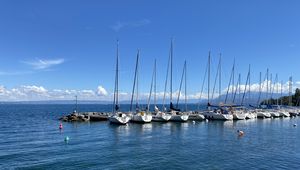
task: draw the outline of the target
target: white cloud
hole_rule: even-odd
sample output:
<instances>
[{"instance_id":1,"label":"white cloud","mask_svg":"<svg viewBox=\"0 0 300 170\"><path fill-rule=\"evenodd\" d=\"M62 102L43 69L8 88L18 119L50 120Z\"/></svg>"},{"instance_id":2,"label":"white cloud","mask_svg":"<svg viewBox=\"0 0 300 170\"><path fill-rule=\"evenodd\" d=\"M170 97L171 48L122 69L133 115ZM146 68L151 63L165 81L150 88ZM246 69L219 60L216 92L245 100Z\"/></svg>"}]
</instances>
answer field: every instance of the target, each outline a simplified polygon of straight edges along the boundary
<instances>
[{"instance_id":1,"label":"white cloud","mask_svg":"<svg viewBox=\"0 0 300 170\"><path fill-rule=\"evenodd\" d=\"M105 88L101 86L98 86L97 89L97 95L100 96L107 96L108 94Z\"/></svg>"},{"instance_id":2,"label":"white cloud","mask_svg":"<svg viewBox=\"0 0 300 170\"><path fill-rule=\"evenodd\" d=\"M40 70L46 69L52 67L56 65L60 65L60 64L64 63L65 60L63 59L37 59L33 61L21 61L24 63L33 67L33 69Z\"/></svg>"},{"instance_id":3,"label":"white cloud","mask_svg":"<svg viewBox=\"0 0 300 170\"><path fill-rule=\"evenodd\" d=\"M119 21L117 22L112 26L111 27L113 30L117 32L124 28L134 28L139 27L150 24L151 22L151 21L147 19L143 19L141 20L130 22L123 22Z\"/></svg>"},{"instance_id":4,"label":"white cloud","mask_svg":"<svg viewBox=\"0 0 300 170\"><path fill-rule=\"evenodd\" d=\"M78 96L78 100L91 100L112 101L113 97L113 93L109 93L103 86L99 85L95 90L87 89L80 90L66 89L46 89L45 87L36 85L24 85L16 87L10 89L0 84L0 101L27 101L50 100L74 100L76 95ZM119 91L119 101L131 101L131 94L123 91ZM196 92L194 93L190 93L186 96L188 100L198 100L200 96L200 92ZM149 92L140 92L139 99L143 101L147 101L149 96ZM259 83L255 83L250 86L252 92L259 92ZM289 82L283 83L283 92L284 94L288 93L289 88L288 87ZM162 101L165 92L157 92L156 97L157 95L157 100ZM296 88L300 88L300 83L298 82L293 84L293 93ZM174 91L173 94L173 101L177 101L178 91ZM208 98L206 91L201 94L201 99L204 100ZM170 93L168 91L166 94L165 103L169 102ZM185 99L184 93L180 93L180 103ZM265 81L262 89L263 93L267 91L266 86L267 82ZM246 85L241 85L241 92L242 94ZM277 83L274 87L274 93L277 93ZM278 84L278 93L280 93L281 86L282 85ZM226 94L227 88L222 91L222 94ZM218 98L218 93L214 94L214 98ZM154 94L152 94L151 101L153 101ZM231 95L231 90L229 92Z\"/></svg>"}]
</instances>

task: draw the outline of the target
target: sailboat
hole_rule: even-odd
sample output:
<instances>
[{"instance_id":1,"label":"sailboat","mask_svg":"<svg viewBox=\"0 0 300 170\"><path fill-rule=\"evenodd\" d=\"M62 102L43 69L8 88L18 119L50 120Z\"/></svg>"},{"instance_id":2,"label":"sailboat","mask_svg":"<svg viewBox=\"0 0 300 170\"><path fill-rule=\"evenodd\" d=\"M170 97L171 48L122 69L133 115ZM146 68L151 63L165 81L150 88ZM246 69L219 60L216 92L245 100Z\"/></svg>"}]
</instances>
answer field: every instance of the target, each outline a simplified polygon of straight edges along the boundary
<instances>
[{"instance_id":1,"label":"sailboat","mask_svg":"<svg viewBox=\"0 0 300 170\"><path fill-rule=\"evenodd\" d=\"M271 116L270 112L265 109L256 109L257 118L271 118ZM267 78L267 91L266 96L267 94L266 99L268 100L268 96L269 84L269 76L268 78L269 74L269 69L267 69L267 72L265 77ZM260 87L260 96L261 94L261 90L264 89ZM267 106L268 104L268 103L267 101Z\"/></svg>"},{"instance_id":2,"label":"sailboat","mask_svg":"<svg viewBox=\"0 0 300 170\"><path fill-rule=\"evenodd\" d=\"M152 114L141 109L140 108L138 102L139 98L138 100L139 95L138 90L138 72L139 56L140 54L139 49L137 53L136 63L134 79L132 95L131 102L130 110L131 116L131 120L132 122L143 123L150 123L152 119ZM132 108L134 95L135 93L135 88L136 90L136 111L134 112L132 112Z\"/></svg>"},{"instance_id":3,"label":"sailboat","mask_svg":"<svg viewBox=\"0 0 300 170\"><path fill-rule=\"evenodd\" d=\"M207 68L208 78L208 96L207 111L205 111L202 113L206 119L219 120L233 120L233 115L228 112L227 110L222 108L223 107L218 107L217 109L211 110L210 97L210 66L211 58L210 53L209 51L208 60Z\"/></svg>"},{"instance_id":4,"label":"sailboat","mask_svg":"<svg viewBox=\"0 0 300 170\"><path fill-rule=\"evenodd\" d=\"M154 112L152 114L152 121L161 122L166 122L170 120L171 116L171 115L161 111L159 109L156 105L156 59L155 59L153 72L151 85L149 97L148 102L148 113L150 110L150 102L152 91L152 86L154 83Z\"/></svg>"},{"instance_id":5,"label":"sailboat","mask_svg":"<svg viewBox=\"0 0 300 170\"><path fill-rule=\"evenodd\" d=\"M180 109L174 107L173 103L172 102L172 85L173 63L173 40L171 40L170 57L170 107L169 114L171 114L171 116L170 121L183 122L187 121L189 116L188 115L188 114L180 112Z\"/></svg>"},{"instance_id":6,"label":"sailboat","mask_svg":"<svg viewBox=\"0 0 300 170\"><path fill-rule=\"evenodd\" d=\"M119 111L120 108L118 100L119 96L118 88L119 78L119 56L118 47L119 43L117 41L117 49L116 66L115 83L114 96L112 113L108 118L110 123L115 124L125 125L129 122L130 118L129 116L128 116L124 113Z\"/></svg>"}]
</instances>

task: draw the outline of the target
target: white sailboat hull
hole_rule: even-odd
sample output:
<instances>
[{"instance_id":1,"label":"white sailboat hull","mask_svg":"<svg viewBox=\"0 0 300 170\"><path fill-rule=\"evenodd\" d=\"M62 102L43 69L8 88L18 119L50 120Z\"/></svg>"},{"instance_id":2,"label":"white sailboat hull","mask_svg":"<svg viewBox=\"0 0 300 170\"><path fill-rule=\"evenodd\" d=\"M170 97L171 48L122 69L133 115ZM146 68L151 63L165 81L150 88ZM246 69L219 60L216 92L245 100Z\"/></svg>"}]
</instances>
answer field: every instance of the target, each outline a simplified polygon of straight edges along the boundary
<instances>
[{"instance_id":1,"label":"white sailboat hull","mask_svg":"<svg viewBox=\"0 0 300 170\"><path fill-rule=\"evenodd\" d=\"M276 112L270 112L271 116L275 118L280 117L280 113Z\"/></svg>"},{"instance_id":2,"label":"white sailboat hull","mask_svg":"<svg viewBox=\"0 0 300 170\"><path fill-rule=\"evenodd\" d=\"M161 122L166 122L170 120L171 119L171 115L165 114L161 115L153 115L152 117L152 121Z\"/></svg>"},{"instance_id":3,"label":"white sailboat hull","mask_svg":"<svg viewBox=\"0 0 300 170\"><path fill-rule=\"evenodd\" d=\"M257 112L257 118L271 118L271 114L268 112Z\"/></svg>"},{"instance_id":4,"label":"white sailboat hull","mask_svg":"<svg viewBox=\"0 0 300 170\"><path fill-rule=\"evenodd\" d=\"M170 121L181 122L186 122L188 120L189 116L187 115L172 115L170 119Z\"/></svg>"},{"instance_id":5,"label":"white sailboat hull","mask_svg":"<svg viewBox=\"0 0 300 170\"><path fill-rule=\"evenodd\" d=\"M257 118L257 117L256 113L247 113L246 115L246 119L253 119Z\"/></svg>"},{"instance_id":6,"label":"white sailboat hull","mask_svg":"<svg viewBox=\"0 0 300 170\"><path fill-rule=\"evenodd\" d=\"M123 116L116 115L112 115L114 116L109 116L108 118L110 123L114 124L125 125L129 122L130 118L130 117L122 115Z\"/></svg>"},{"instance_id":7,"label":"white sailboat hull","mask_svg":"<svg viewBox=\"0 0 300 170\"><path fill-rule=\"evenodd\" d=\"M234 113L233 115L233 119L236 120L245 120L246 119L246 115L242 113Z\"/></svg>"},{"instance_id":8,"label":"white sailboat hull","mask_svg":"<svg viewBox=\"0 0 300 170\"><path fill-rule=\"evenodd\" d=\"M191 114L190 113L188 120L204 120L205 119L204 115L195 113Z\"/></svg>"},{"instance_id":9,"label":"white sailboat hull","mask_svg":"<svg viewBox=\"0 0 300 170\"><path fill-rule=\"evenodd\" d=\"M143 123L150 123L152 119L152 115L132 115L131 120L132 122Z\"/></svg>"},{"instance_id":10,"label":"white sailboat hull","mask_svg":"<svg viewBox=\"0 0 300 170\"><path fill-rule=\"evenodd\" d=\"M224 114L212 112L204 112L203 115L204 115L206 119L219 120L233 120L233 115L231 114Z\"/></svg>"},{"instance_id":11,"label":"white sailboat hull","mask_svg":"<svg viewBox=\"0 0 300 170\"><path fill-rule=\"evenodd\" d=\"M288 112L284 111L279 111L280 116L283 117L290 117L290 114Z\"/></svg>"}]
</instances>

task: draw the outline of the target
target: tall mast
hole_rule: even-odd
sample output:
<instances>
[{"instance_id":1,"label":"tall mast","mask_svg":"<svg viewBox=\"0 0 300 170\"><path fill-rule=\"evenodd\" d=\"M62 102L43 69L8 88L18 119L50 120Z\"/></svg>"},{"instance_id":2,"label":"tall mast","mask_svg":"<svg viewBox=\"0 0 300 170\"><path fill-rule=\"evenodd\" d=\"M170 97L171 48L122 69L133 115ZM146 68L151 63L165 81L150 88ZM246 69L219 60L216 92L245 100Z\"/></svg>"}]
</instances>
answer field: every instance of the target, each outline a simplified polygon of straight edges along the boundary
<instances>
[{"instance_id":1,"label":"tall mast","mask_svg":"<svg viewBox=\"0 0 300 170\"><path fill-rule=\"evenodd\" d=\"M210 102L210 65L211 59L210 52L209 50L208 63L208 105Z\"/></svg>"},{"instance_id":2,"label":"tall mast","mask_svg":"<svg viewBox=\"0 0 300 170\"><path fill-rule=\"evenodd\" d=\"M234 82L235 76L235 59L234 57L233 71L232 75L233 73L232 78L232 91L231 89L232 93L232 98L234 95L234 88L235 80Z\"/></svg>"},{"instance_id":3,"label":"tall mast","mask_svg":"<svg viewBox=\"0 0 300 170\"><path fill-rule=\"evenodd\" d=\"M156 61L155 59L154 65L152 77L151 82L150 90L147 104L147 110L149 113L150 107L150 102L152 94L153 85L155 77L155 69ZM156 97L154 93L154 100L155 102L155 97ZM155 103L154 104L155 106Z\"/></svg>"},{"instance_id":4,"label":"tall mast","mask_svg":"<svg viewBox=\"0 0 300 170\"><path fill-rule=\"evenodd\" d=\"M186 59L184 64L185 68L184 71L185 69L185 111L187 111L187 70Z\"/></svg>"},{"instance_id":5,"label":"tall mast","mask_svg":"<svg viewBox=\"0 0 300 170\"><path fill-rule=\"evenodd\" d=\"M172 104L172 81L173 67L173 39L171 39L171 51L170 66L171 66L170 71L170 101Z\"/></svg>"},{"instance_id":6,"label":"tall mast","mask_svg":"<svg viewBox=\"0 0 300 170\"><path fill-rule=\"evenodd\" d=\"M74 111L78 112L78 101L77 103L78 99L77 101L77 95L75 95L76 104L75 108L76 110Z\"/></svg>"},{"instance_id":7,"label":"tall mast","mask_svg":"<svg viewBox=\"0 0 300 170\"><path fill-rule=\"evenodd\" d=\"M225 105L227 102L227 101L230 89L230 88L231 83L233 87L234 85L234 83L232 83L233 73L234 75L234 69L235 61L234 59L234 63L232 68L229 82L226 94L225 101Z\"/></svg>"},{"instance_id":8,"label":"tall mast","mask_svg":"<svg viewBox=\"0 0 300 170\"><path fill-rule=\"evenodd\" d=\"M248 95L249 98L248 99L249 103L248 104L252 103L251 102L251 66L249 63L249 74L248 72L249 76L249 84L248 89L249 95L248 93L249 97Z\"/></svg>"},{"instance_id":9,"label":"tall mast","mask_svg":"<svg viewBox=\"0 0 300 170\"><path fill-rule=\"evenodd\" d=\"M290 76L289 81L289 104L287 105L292 106L292 76Z\"/></svg>"},{"instance_id":10,"label":"tall mast","mask_svg":"<svg viewBox=\"0 0 300 170\"><path fill-rule=\"evenodd\" d=\"M262 80L262 74L260 71L259 78L259 95L257 103L257 106L260 105L260 100L261 96L262 84L261 86Z\"/></svg>"},{"instance_id":11,"label":"tall mast","mask_svg":"<svg viewBox=\"0 0 300 170\"><path fill-rule=\"evenodd\" d=\"M221 72L222 74L221 69L221 54L220 52L219 65L219 105L221 101Z\"/></svg>"},{"instance_id":12,"label":"tall mast","mask_svg":"<svg viewBox=\"0 0 300 170\"><path fill-rule=\"evenodd\" d=\"M154 106L156 106L156 60L155 58L154 71Z\"/></svg>"},{"instance_id":13,"label":"tall mast","mask_svg":"<svg viewBox=\"0 0 300 170\"><path fill-rule=\"evenodd\" d=\"M182 87L184 75L185 75L185 66L186 68L185 64L186 66L186 62L185 60L184 64L181 78L179 90L177 98L176 107L178 108L179 101Z\"/></svg>"},{"instance_id":14,"label":"tall mast","mask_svg":"<svg viewBox=\"0 0 300 170\"><path fill-rule=\"evenodd\" d=\"M278 74L276 74L276 91L277 95L276 99L277 97L276 103L277 107L279 104L278 95L279 91L278 87L279 89L278 84Z\"/></svg>"},{"instance_id":15,"label":"tall mast","mask_svg":"<svg viewBox=\"0 0 300 170\"><path fill-rule=\"evenodd\" d=\"M139 84L138 86L139 81L139 77L138 73L139 75L139 70L138 66L139 62L138 63L139 60L138 61L137 59L137 64L136 69L137 67L136 72L136 109L139 109L139 104L138 103L139 97L138 99L139 95ZM138 49L138 59L139 59L139 57L140 52Z\"/></svg>"},{"instance_id":16,"label":"tall mast","mask_svg":"<svg viewBox=\"0 0 300 170\"><path fill-rule=\"evenodd\" d=\"M163 105L162 108L163 106L162 110L165 110L165 102L167 89L168 83L169 70L171 57L171 51L170 49L169 54L167 68L166 76L164 90L163 101Z\"/></svg>"},{"instance_id":17,"label":"tall mast","mask_svg":"<svg viewBox=\"0 0 300 170\"><path fill-rule=\"evenodd\" d=\"M136 87L137 79L137 72L138 68L139 56L139 49L137 53L136 62L135 71L133 84L132 93L131 100L130 111L132 111L133 103L134 96Z\"/></svg>"},{"instance_id":18,"label":"tall mast","mask_svg":"<svg viewBox=\"0 0 300 170\"><path fill-rule=\"evenodd\" d=\"M113 104L113 114L117 111L118 111L119 108L118 103L118 84L119 68L119 42L117 39L117 50L116 54L117 52L116 57L116 66L115 81L114 97Z\"/></svg>"},{"instance_id":19,"label":"tall mast","mask_svg":"<svg viewBox=\"0 0 300 170\"><path fill-rule=\"evenodd\" d=\"M283 94L283 81L281 81L281 106L283 103L283 98L282 100Z\"/></svg>"},{"instance_id":20,"label":"tall mast","mask_svg":"<svg viewBox=\"0 0 300 170\"><path fill-rule=\"evenodd\" d=\"M239 75L238 80L239 78L238 87L239 95L238 102L242 101L241 100L241 75L239 72Z\"/></svg>"},{"instance_id":21,"label":"tall mast","mask_svg":"<svg viewBox=\"0 0 300 170\"><path fill-rule=\"evenodd\" d=\"M267 100L267 105L269 105L269 97L268 99L269 95L269 69L267 69L267 98L266 96Z\"/></svg>"}]
</instances>

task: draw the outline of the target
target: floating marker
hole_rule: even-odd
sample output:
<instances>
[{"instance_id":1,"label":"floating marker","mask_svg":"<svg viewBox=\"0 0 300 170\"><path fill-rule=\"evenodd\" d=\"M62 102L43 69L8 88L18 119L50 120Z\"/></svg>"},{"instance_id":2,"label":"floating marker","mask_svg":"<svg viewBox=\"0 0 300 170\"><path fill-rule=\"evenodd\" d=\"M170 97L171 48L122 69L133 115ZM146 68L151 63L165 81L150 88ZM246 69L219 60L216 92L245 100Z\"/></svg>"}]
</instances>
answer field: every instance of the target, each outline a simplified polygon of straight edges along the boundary
<instances>
[{"instance_id":1,"label":"floating marker","mask_svg":"<svg viewBox=\"0 0 300 170\"><path fill-rule=\"evenodd\" d=\"M195 121L191 121L193 122L194 125L195 123Z\"/></svg>"},{"instance_id":2,"label":"floating marker","mask_svg":"<svg viewBox=\"0 0 300 170\"><path fill-rule=\"evenodd\" d=\"M243 136L244 134L244 132L240 130L237 130L239 136Z\"/></svg>"},{"instance_id":3,"label":"floating marker","mask_svg":"<svg viewBox=\"0 0 300 170\"><path fill-rule=\"evenodd\" d=\"M69 141L69 137L67 135L64 140L66 142L68 142Z\"/></svg>"},{"instance_id":4,"label":"floating marker","mask_svg":"<svg viewBox=\"0 0 300 170\"><path fill-rule=\"evenodd\" d=\"M60 130L64 128L63 127L62 123L60 123L59 128Z\"/></svg>"},{"instance_id":5,"label":"floating marker","mask_svg":"<svg viewBox=\"0 0 300 170\"><path fill-rule=\"evenodd\" d=\"M206 123L207 122L210 120L206 119Z\"/></svg>"}]
</instances>

